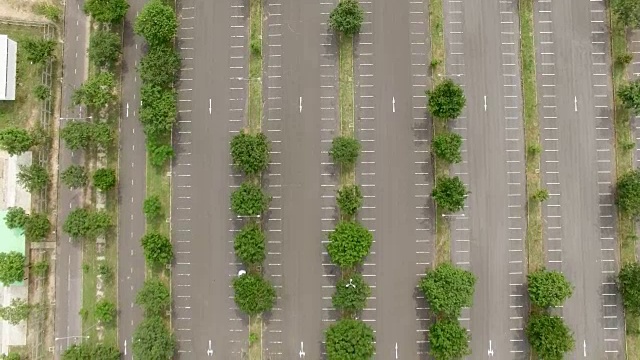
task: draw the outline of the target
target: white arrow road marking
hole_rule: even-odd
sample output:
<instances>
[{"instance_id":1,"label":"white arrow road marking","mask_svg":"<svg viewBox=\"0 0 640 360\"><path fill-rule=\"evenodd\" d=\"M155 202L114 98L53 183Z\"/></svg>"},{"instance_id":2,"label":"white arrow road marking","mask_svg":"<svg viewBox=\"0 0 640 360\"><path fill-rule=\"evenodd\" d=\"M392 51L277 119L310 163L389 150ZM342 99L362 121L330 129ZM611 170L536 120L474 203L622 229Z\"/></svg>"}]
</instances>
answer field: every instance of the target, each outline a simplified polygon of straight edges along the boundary
<instances>
[{"instance_id":1,"label":"white arrow road marking","mask_svg":"<svg viewBox=\"0 0 640 360\"><path fill-rule=\"evenodd\" d=\"M306 356L306 352L305 354L303 347L303 343L301 340L301 349L299 353L299 356L300 358L304 358Z\"/></svg>"},{"instance_id":2,"label":"white arrow road marking","mask_svg":"<svg viewBox=\"0 0 640 360\"><path fill-rule=\"evenodd\" d=\"M576 112L578 111L577 106L577 96L575 96L574 99L574 111Z\"/></svg>"},{"instance_id":3,"label":"white arrow road marking","mask_svg":"<svg viewBox=\"0 0 640 360\"><path fill-rule=\"evenodd\" d=\"M395 358L398 359L398 345L396 341L395 346Z\"/></svg>"},{"instance_id":4,"label":"white arrow road marking","mask_svg":"<svg viewBox=\"0 0 640 360\"><path fill-rule=\"evenodd\" d=\"M487 109L487 97L485 94L484 99L484 110L486 113Z\"/></svg>"},{"instance_id":5,"label":"white arrow road marking","mask_svg":"<svg viewBox=\"0 0 640 360\"><path fill-rule=\"evenodd\" d=\"M492 342L490 339L489 343L488 356L493 357L494 353L494 352L492 348Z\"/></svg>"},{"instance_id":6,"label":"white arrow road marking","mask_svg":"<svg viewBox=\"0 0 640 360\"><path fill-rule=\"evenodd\" d=\"M299 100L299 111L301 114L302 110L302 97L300 97Z\"/></svg>"},{"instance_id":7,"label":"white arrow road marking","mask_svg":"<svg viewBox=\"0 0 640 360\"><path fill-rule=\"evenodd\" d=\"M211 340L209 340L208 345L208 350L206 352L208 357L209 357L213 356L213 352L211 344Z\"/></svg>"},{"instance_id":8,"label":"white arrow road marking","mask_svg":"<svg viewBox=\"0 0 640 360\"><path fill-rule=\"evenodd\" d=\"M209 114L213 113L212 112L212 99L209 99Z\"/></svg>"},{"instance_id":9,"label":"white arrow road marking","mask_svg":"<svg viewBox=\"0 0 640 360\"><path fill-rule=\"evenodd\" d=\"M395 107L395 97L393 97L392 100L393 109L393 113L394 113L396 112Z\"/></svg>"},{"instance_id":10,"label":"white arrow road marking","mask_svg":"<svg viewBox=\"0 0 640 360\"><path fill-rule=\"evenodd\" d=\"M586 340L584 340L583 343L583 356L586 357L587 357L586 346Z\"/></svg>"}]
</instances>

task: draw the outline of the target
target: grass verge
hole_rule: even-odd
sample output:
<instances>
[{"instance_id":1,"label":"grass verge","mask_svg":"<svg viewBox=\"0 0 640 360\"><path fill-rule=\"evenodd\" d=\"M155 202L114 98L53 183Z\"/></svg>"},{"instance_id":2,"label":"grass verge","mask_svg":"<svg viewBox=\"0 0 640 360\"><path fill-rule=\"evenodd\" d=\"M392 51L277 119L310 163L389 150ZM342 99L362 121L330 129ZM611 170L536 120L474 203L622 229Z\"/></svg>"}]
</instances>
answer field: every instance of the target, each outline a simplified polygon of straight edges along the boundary
<instances>
[{"instance_id":1,"label":"grass verge","mask_svg":"<svg viewBox=\"0 0 640 360\"><path fill-rule=\"evenodd\" d=\"M533 13L533 0L520 0L519 5L521 44L522 85L523 97L526 168L526 188L527 194L531 194L540 188L541 179L539 173L540 162L539 151L540 146L539 137L539 121L537 107L536 69L535 60L534 30ZM544 247L542 229L542 216L540 202L527 200L527 219L526 244L528 260L528 272L536 271L544 266Z\"/></svg>"},{"instance_id":2,"label":"grass verge","mask_svg":"<svg viewBox=\"0 0 640 360\"><path fill-rule=\"evenodd\" d=\"M340 125L340 135L344 137L354 137L354 85L353 81L354 75L353 44L353 37L349 35L339 35L339 91ZM342 167L340 173L340 182L343 186L355 184L355 167Z\"/></svg>"},{"instance_id":3,"label":"grass verge","mask_svg":"<svg viewBox=\"0 0 640 360\"><path fill-rule=\"evenodd\" d=\"M614 127L616 139L616 175L619 176L633 169L633 155L631 151L636 146L629 146L633 144L630 123L631 115L622 105L616 94L621 85L627 81L626 63L617 60L622 55L627 54L627 40L625 27L615 20L615 14L610 13L611 43L614 98ZM628 215L618 211L617 227L621 256L621 265L636 261L636 255L635 242L636 236L634 220ZM626 313L625 317L626 325L626 345L627 359L640 359L640 317Z\"/></svg>"},{"instance_id":4,"label":"grass verge","mask_svg":"<svg viewBox=\"0 0 640 360\"><path fill-rule=\"evenodd\" d=\"M249 318L249 345L248 358L253 360L262 359L262 329L263 323L261 315L257 315Z\"/></svg>"},{"instance_id":5,"label":"grass verge","mask_svg":"<svg viewBox=\"0 0 640 360\"><path fill-rule=\"evenodd\" d=\"M249 45L250 49L249 66L249 75L250 79L249 84L249 129L251 133L257 133L261 131L262 108L263 107L262 100L262 33L262 0L250 0L250 40Z\"/></svg>"}]
</instances>

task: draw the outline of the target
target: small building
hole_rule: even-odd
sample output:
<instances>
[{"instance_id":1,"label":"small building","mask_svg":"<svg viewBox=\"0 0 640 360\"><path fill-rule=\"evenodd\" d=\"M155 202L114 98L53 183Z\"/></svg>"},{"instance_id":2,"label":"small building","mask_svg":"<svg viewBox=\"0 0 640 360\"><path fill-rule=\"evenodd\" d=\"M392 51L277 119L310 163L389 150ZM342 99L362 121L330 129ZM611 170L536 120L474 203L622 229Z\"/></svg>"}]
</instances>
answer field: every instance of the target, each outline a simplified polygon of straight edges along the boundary
<instances>
[{"instance_id":1,"label":"small building","mask_svg":"<svg viewBox=\"0 0 640 360\"><path fill-rule=\"evenodd\" d=\"M17 44L6 35L0 34L0 100L15 100L16 86L16 76Z\"/></svg>"}]
</instances>

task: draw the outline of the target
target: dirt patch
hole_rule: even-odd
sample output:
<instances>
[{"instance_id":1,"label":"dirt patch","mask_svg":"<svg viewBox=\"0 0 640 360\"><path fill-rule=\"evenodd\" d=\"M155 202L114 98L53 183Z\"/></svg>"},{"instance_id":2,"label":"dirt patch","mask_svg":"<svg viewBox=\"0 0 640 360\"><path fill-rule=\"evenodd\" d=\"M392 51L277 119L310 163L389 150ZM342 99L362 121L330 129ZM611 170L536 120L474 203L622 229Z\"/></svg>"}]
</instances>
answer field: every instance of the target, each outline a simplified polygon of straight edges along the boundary
<instances>
[{"instance_id":1,"label":"dirt patch","mask_svg":"<svg viewBox=\"0 0 640 360\"><path fill-rule=\"evenodd\" d=\"M30 21L47 21L47 19L42 16L36 15L32 10L34 5L41 3L46 3L53 4L53 1L45 0L2 0L0 3L0 11L1 17L15 20Z\"/></svg>"}]
</instances>

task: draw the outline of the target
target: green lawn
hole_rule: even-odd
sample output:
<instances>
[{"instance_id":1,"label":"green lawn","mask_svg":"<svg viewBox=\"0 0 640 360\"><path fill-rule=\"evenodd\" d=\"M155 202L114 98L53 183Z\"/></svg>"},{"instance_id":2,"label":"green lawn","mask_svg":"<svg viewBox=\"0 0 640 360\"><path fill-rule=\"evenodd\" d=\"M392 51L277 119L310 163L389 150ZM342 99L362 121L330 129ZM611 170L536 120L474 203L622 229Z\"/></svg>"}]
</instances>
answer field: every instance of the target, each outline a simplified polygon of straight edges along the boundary
<instances>
[{"instance_id":1,"label":"green lawn","mask_svg":"<svg viewBox=\"0 0 640 360\"><path fill-rule=\"evenodd\" d=\"M250 0L250 46L249 75L250 79L249 86L249 128L251 133L257 133L261 131L262 108L262 74L262 5L261 0Z\"/></svg>"}]
</instances>

